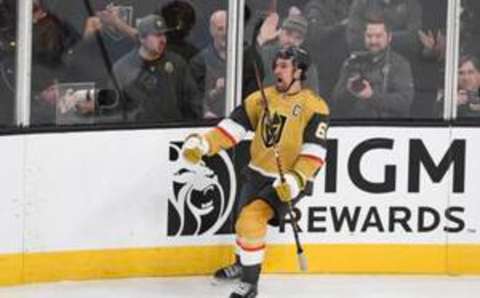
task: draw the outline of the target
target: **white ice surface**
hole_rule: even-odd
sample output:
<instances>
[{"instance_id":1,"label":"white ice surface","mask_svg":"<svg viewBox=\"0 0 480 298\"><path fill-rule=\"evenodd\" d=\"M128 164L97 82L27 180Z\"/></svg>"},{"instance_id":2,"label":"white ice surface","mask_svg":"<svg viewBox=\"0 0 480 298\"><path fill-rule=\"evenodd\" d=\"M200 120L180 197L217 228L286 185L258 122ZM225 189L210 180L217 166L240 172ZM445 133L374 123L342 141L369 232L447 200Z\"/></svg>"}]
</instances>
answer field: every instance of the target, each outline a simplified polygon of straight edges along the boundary
<instances>
[{"instance_id":1,"label":"white ice surface","mask_svg":"<svg viewBox=\"0 0 480 298\"><path fill-rule=\"evenodd\" d=\"M476 298L480 297L480 277L388 276L341 276L309 275L305 276L293 275L264 275L261 281L259 298L282 298L286 297L299 298ZM154 278L75 282L66 282L46 284L40 284L15 287L0 288L0 298L161 298L180 297L211 298L228 298L233 285L221 285L213 286L209 278L205 277L190 277L186 278Z\"/></svg>"}]
</instances>

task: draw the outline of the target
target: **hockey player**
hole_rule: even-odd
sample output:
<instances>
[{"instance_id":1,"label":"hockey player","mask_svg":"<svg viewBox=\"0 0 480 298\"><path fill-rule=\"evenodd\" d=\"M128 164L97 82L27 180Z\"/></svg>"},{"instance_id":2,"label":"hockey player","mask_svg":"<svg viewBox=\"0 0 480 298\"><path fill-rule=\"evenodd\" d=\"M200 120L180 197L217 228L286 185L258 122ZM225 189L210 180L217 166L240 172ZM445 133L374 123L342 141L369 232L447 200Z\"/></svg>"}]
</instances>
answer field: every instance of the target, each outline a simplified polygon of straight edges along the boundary
<instances>
[{"instance_id":1,"label":"hockey player","mask_svg":"<svg viewBox=\"0 0 480 298\"><path fill-rule=\"evenodd\" d=\"M325 162L326 150L326 136L329 118L329 110L326 101L310 90L302 87L310 60L307 52L301 48L292 47L279 50L274 59L272 65L276 81L275 85L264 89L269 108L266 109L260 90L253 93L225 119L204 135L193 134L187 137L183 146L182 156L191 163L198 163L204 155L211 156L223 149L227 149L239 143L248 131L254 131L254 136L250 147L251 159L246 171L246 181L241 190L239 215L235 224L236 238L236 252L237 256L235 264L220 269L214 274L217 279L231 279L240 278L240 282L229 298L253 298L257 296L257 286L265 251L265 240L268 224L277 225L284 219L290 204L295 204L305 195L311 194L313 178ZM280 179L279 172L273 150L276 145L284 172L284 179ZM271 115L265 114L268 109Z\"/></svg>"}]
</instances>

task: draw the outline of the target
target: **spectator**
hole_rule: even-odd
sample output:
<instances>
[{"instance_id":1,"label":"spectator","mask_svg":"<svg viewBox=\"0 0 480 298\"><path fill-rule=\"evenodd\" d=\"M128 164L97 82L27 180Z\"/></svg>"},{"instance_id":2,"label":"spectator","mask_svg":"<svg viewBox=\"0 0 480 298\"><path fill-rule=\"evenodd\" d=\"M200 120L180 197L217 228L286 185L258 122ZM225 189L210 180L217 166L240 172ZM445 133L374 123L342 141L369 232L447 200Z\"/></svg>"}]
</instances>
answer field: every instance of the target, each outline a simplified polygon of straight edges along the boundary
<instances>
[{"instance_id":1,"label":"spectator","mask_svg":"<svg viewBox=\"0 0 480 298\"><path fill-rule=\"evenodd\" d=\"M413 85L411 69L407 60L391 49L392 33L382 17L368 20L364 40L368 52L357 52L352 54L350 58L346 60L341 71L340 77L334 91L333 100L333 115L339 118L393 118L408 117L413 96Z\"/></svg>"},{"instance_id":2,"label":"spectator","mask_svg":"<svg viewBox=\"0 0 480 298\"><path fill-rule=\"evenodd\" d=\"M56 100L52 97L43 95L52 93L44 91L50 90L56 82L64 80L67 72L67 67L61 58L80 40L80 35L67 23L62 21L55 15L46 8L42 0L36 0L33 3L32 22L33 20L32 43L32 92L31 121L32 125L54 125L56 122Z\"/></svg>"},{"instance_id":3,"label":"spectator","mask_svg":"<svg viewBox=\"0 0 480 298\"><path fill-rule=\"evenodd\" d=\"M280 30L277 29L279 21L279 16L275 13L271 13L265 20L256 39L260 54L261 54L265 72L264 83L267 86L274 84L274 77L272 67L272 62L275 55L279 49L291 47L298 47L302 45L305 39L308 25L306 20L303 16L295 15L287 17L283 22ZM318 93L318 76L316 70L316 66L312 65L307 71L307 80L305 86Z\"/></svg>"},{"instance_id":4,"label":"spectator","mask_svg":"<svg viewBox=\"0 0 480 298\"><path fill-rule=\"evenodd\" d=\"M91 3L84 1L79 6L83 8L79 13L84 20L83 37L81 41L64 56L64 60L68 67L68 71L65 81L69 83L94 86L95 89L100 90L111 87L111 82L114 82L112 71L113 65L118 59L124 56L136 46L137 33L136 29L130 26L133 21L134 8L124 1L118 1L115 5L110 4L103 0L96 0ZM79 110L86 112L91 115L94 111L97 119L104 118L112 110L104 106L100 107L93 101L79 101L83 103L88 103L87 107L79 106ZM119 93L117 84L112 85ZM70 5L79 5L74 3L70 3Z\"/></svg>"},{"instance_id":5,"label":"spectator","mask_svg":"<svg viewBox=\"0 0 480 298\"><path fill-rule=\"evenodd\" d=\"M255 63L258 67L259 72L262 79L264 76L264 72L263 68L262 59L256 48L255 44L244 42L243 53L243 60L242 71L243 75L242 86L242 98L245 98L253 92L259 89L256 82L254 67ZM223 10L228 6L225 0L219 1L205 2L200 2L196 3L201 9L201 11L213 11L212 14L217 11ZM251 15L248 6L245 6L245 23L251 23ZM195 75L197 78L198 72L195 71ZM228 45L225 43L225 47ZM204 35L199 35L202 37ZM221 82L218 83L221 85Z\"/></svg>"},{"instance_id":6,"label":"spectator","mask_svg":"<svg viewBox=\"0 0 480 298\"><path fill-rule=\"evenodd\" d=\"M213 118L224 117L226 105L225 90L226 62L226 48L227 44L226 40L227 18L227 14L225 10L220 10L213 13L210 20L210 33L212 38L212 42L191 60L192 72L197 82L199 91L203 95L204 109L204 118Z\"/></svg>"},{"instance_id":7,"label":"spectator","mask_svg":"<svg viewBox=\"0 0 480 298\"><path fill-rule=\"evenodd\" d=\"M72 49L65 55L64 59L68 65L69 69L68 80L74 82L94 82L97 87L104 88L108 85L111 79L111 69L114 63L134 48L135 48L136 30L132 28L126 19L121 19L120 12L121 7L112 5L102 6L98 3L95 5L89 6L89 16L85 18L85 23L83 31L83 39ZM99 3L104 1L97 0Z\"/></svg>"},{"instance_id":8,"label":"spectator","mask_svg":"<svg viewBox=\"0 0 480 298\"><path fill-rule=\"evenodd\" d=\"M15 47L7 51L0 53L0 126L8 126L13 125L15 110L14 112L15 82Z\"/></svg>"},{"instance_id":9,"label":"spectator","mask_svg":"<svg viewBox=\"0 0 480 298\"><path fill-rule=\"evenodd\" d=\"M462 0L461 3L462 7L461 20L461 32L460 30L461 38L461 42L460 46L462 55L473 55L480 58L480 44L479 40L480 36L480 1L476 0Z\"/></svg>"},{"instance_id":10,"label":"spectator","mask_svg":"<svg viewBox=\"0 0 480 298\"><path fill-rule=\"evenodd\" d=\"M383 15L386 21L392 27L392 47L399 53L407 57L415 54L419 46L417 35L422 26L422 11L418 0L354 0L351 7L348 20L347 31L347 41L351 52L364 49L363 38L366 22L370 15Z\"/></svg>"},{"instance_id":11,"label":"spectator","mask_svg":"<svg viewBox=\"0 0 480 298\"><path fill-rule=\"evenodd\" d=\"M342 64L349 55L349 51L346 39L346 27L350 5L353 0L310 0L304 8L304 14L308 22L308 32L305 43L307 48L309 48L312 56L312 60L317 67L319 92L327 100L331 98L331 94L337 81Z\"/></svg>"},{"instance_id":12,"label":"spectator","mask_svg":"<svg viewBox=\"0 0 480 298\"><path fill-rule=\"evenodd\" d=\"M103 0L73 1L43 0L48 10L60 17L64 21L68 21L74 27L76 31L81 33L84 32L87 19L91 17L99 16L98 13L106 10L108 7L113 8L118 8L121 10L129 10L129 12L124 14L123 12L119 13L124 16L128 15L131 16L132 24L135 24L135 20L153 12L157 5L162 0ZM126 36L120 36L119 34L115 34L115 39L118 40L122 39ZM129 30L135 29L131 26L125 33ZM116 32L117 28L111 28L115 30Z\"/></svg>"},{"instance_id":13,"label":"spectator","mask_svg":"<svg viewBox=\"0 0 480 298\"><path fill-rule=\"evenodd\" d=\"M458 81L457 110L457 118L474 117L480 117L480 93L479 95L480 87L480 62L476 57L468 55L462 57L459 62Z\"/></svg>"},{"instance_id":14,"label":"spectator","mask_svg":"<svg viewBox=\"0 0 480 298\"><path fill-rule=\"evenodd\" d=\"M34 0L33 5L32 20L33 24L32 41L32 52L33 62L47 66L53 69L62 66L62 56L80 40L80 37L76 31L67 23L62 21L43 6L43 0Z\"/></svg>"},{"instance_id":15,"label":"spectator","mask_svg":"<svg viewBox=\"0 0 480 298\"><path fill-rule=\"evenodd\" d=\"M169 29L162 17L155 15L149 15L139 20L137 27L140 46L132 51L115 63L113 71L122 94L123 102L122 108L128 120L142 122L160 122L199 119L202 115L202 109L199 101L195 82L184 59L167 49L167 38L165 34Z\"/></svg>"},{"instance_id":16,"label":"spectator","mask_svg":"<svg viewBox=\"0 0 480 298\"><path fill-rule=\"evenodd\" d=\"M304 12L305 16L309 24L308 35L318 40L323 40L332 34L336 34L338 27L342 27L347 24L349 10L352 0L311 0L305 5Z\"/></svg>"},{"instance_id":17,"label":"spectator","mask_svg":"<svg viewBox=\"0 0 480 298\"><path fill-rule=\"evenodd\" d=\"M169 41L169 49L178 54L188 62L197 54L199 53L199 50L188 38L193 29L196 29L197 18L199 13L198 9L194 9L194 4L190 1L184 1L174 0L176 1L171 1L163 6L159 6L155 12L155 14L163 17L168 27L173 29L166 32L167 38ZM206 32L200 36L205 37L207 33ZM165 2L164 0L159 3Z\"/></svg>"},{"instance_id":18,"label":"spectator","mask_svg":"<svg viewBox=\"0 0 480 298\"><path fill-rule=\"evenodd\" d=\"M257 26L262 23L270 14L275 13L279 15L280 19L284 19L289 16L294 15L300 15L302 11L301 8L305 6L307 0L285 0L279 1L273 0L265 1L249 0L245 0L245 8L248 12L249 16L248 15L249 22L245 22L245 41L250 45L256 42L251 43L252 39L257 35Z\"/></svg>"},{"instance_id":19,"label":"spectator","mask_svg":"<svg viewBox=\"0 0 480 298\"><path fill-rule=\"evenodd\" d=\"M135 30L128 25L131 19L124 11L129 11L130 7L109 4L102 0L86 1L79 3L69 3L66 7L80 8L74 13L68 13L58 7L59 2L44 0L35 0L34 5L33 18L34 22L33 39L33 60L32 67L34 79L32 83L32 124L92 124L95 120L92 113L102 111L106 105L97 110L97 101L87 97L81 98L80 95L93 94L86 91L100 90L108 86L110 79L112 61L125 53L135 45ZM83 20L85 24L82 37L69 22ZM65 105L66 100L70 103Z\"/></svg>"},{"instance_id":20,"label":"spectator","mask_svg":"<svg viewBox=\"0 0 480 298\"><path fill-rule=\"evenodd\" d=\"M430 119L436 116L435 109L435 103L438 96L439 90L443 88L446 46L446 39L445 34L446 30L447 10L447 0L422 0L420 3L422 7L423 14L422 19L422 29L418 33L419 39L421 43L421 47L417 53L409 59L411 64L414 81L415 91L414 99L411 108L411 118Z\"/></svg>"},{"instance_id":21,"label":"spectator","mask_svg":"<svg viewBox=\"0 0 480 298\"><path fill-rule=\"evenodd\" d=\"M254 40L250 43L248 39L244 39L243 50L243 59L242 72L243 76L242 85L242 99L246 99L248 95L258 90L258 85L256 80L257 70L263 82L264 74L264 69L261 56L257 49L255 38L250 38ZM251 21L252 15L249 6L245 4L244 11L244 24L252 24L252 19ZM259 22L255 35L256 36L261 25L261 22Z\"/></svg>"},{"instance_id":22,"label":"spectator","mask_svg":"<svg viewBox=\"0 0 480 298\"><path fill-rule=\"evenodd\" d=\"M0 1L0 126L9 126L13 125L15 112L14 109L15 85L15 63L16 43L15 39L16 25L16 18L17 14L16 7L16 1L12 0Z\"/></svg>"}]
</instances>

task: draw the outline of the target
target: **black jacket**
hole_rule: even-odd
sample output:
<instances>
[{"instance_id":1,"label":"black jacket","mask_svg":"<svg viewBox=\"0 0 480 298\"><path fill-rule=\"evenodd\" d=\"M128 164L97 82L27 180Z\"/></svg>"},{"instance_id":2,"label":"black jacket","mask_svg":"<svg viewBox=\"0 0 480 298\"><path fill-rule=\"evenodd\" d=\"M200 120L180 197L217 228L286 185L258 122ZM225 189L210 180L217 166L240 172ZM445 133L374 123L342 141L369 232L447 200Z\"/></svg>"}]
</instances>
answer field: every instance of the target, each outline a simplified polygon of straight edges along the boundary
<instances>
[{"instance_id":1,"label":"black jacket","mask_svg":"<svg viewBox=\"0 0 480 298\"><path fill-rule=\"evenodd\" d=\"M347 59L343 66L341 73L333 94L332 112L332 116L338 118L360 119L397 118L402 118L409 117L410 107L413 97L414 90L412 74L409 62L403 57L391 50L378 55L373 58L372 62L361 66L356 65L352 58ZM365 80L369 81L373 89L373 96L369 99L360 99L347 89L347 83L349 79L359 74L358 69L360 68L364 69L362 75Z\"/></svg>"},{"instance_id":2,"label":"black jacket","mask_svg":"<svg viewBox=\"0 0 480 298\"><path fill-rule=\"evenodd\" d=\"M137 48L115 63L113 71L121 90L123 101L123 108L127 115L129 120L139 122L162 122L177 121L199 119L202 115L202 107L200 102L196 85L190 70L185 61L178 55L167 50L162 57L153 61L146 61L141 58Z\"/></svg>"}]
</instances>

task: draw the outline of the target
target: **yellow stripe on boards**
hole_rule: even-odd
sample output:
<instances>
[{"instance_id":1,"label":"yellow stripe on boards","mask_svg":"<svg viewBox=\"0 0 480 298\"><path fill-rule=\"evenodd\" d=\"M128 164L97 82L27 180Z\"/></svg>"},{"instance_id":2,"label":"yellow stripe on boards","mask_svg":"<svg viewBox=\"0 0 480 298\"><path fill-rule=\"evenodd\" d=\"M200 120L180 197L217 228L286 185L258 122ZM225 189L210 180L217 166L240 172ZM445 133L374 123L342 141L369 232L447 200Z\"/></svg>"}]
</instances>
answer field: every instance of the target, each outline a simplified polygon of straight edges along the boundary
<instances>
[{"instance_id":1,"label":"yellow stripe on boards","mask_svg":"<svg viewBox=\"0 0 480 298\"><path fill-rule=\"evenodd\" d=\"M449 245L447 251L448 249L448 274L463 274L480 275L480 246L476 245Z\"/></svg>"},{"instance_id":2,"label":"yellow stripe on boards","mask_svg":"<svg viewBox=\"0 0 480 298\"><path fill-rule=\"evenodd\" d=\"M233 248L224 246L199 246L195 247L178 247L143 249L131 249L51 253L31 254L25 255L25 261L24 278L25 282L38 282L62 280L77 280L134 277L157 276L201 275L210 273L212 269L223 265L233 260Z\"/></svg>"},{"instance_id":3,"label":"yellow stripe on boards","mask_svg":"<svg viewBox=\"0 0 480 298\"><path fill-rule=\"evenodd\" d=\"M39 282L135 277L196 275L210 274L216 269L233 261L233 246L196 246L194 247L164 247L160 248L103 250L36 253L9 255L0 255L0 285L8 285ZM480 245L452 245L448 247L444 245L371 245L367 244L357 245L305 245L305 253L308 259L309 273L351 274L480 274ZM294 245L268 245L267 250L267 257L265 261L264 272L273 273L288 273L299 272Z\"/></svg>"},{"instance_id":4,"label":"yellow stripe on boards","mask_svg":"<svg viewBox=\"0 0 480 298\"><path fill-rule=\"evenodd\" d=\"M19 254L9 254L7 255L0 255L0 285L13 285L23 283L22 277L23 259L23 255Z\"/></svg>"},{"instance_id":5,"label":"yellow stripe on boards","mask_svg":"<svg viewBox=\"0 0 480 298\"><path fill-rule=\"evenodd\" d=\"M308 262L308 268L309 272L318 273L327 273L342 274L346 273L359 274L364 273L377 274L444 274L446 271L446 247L441 245L375 245L364 244L360 245L305 245L304 249ZM266 264L269 270L273 272L283 272L287 273L298 268L295 246L277 246L275 247L268 247L268 256L266 260ZM282 264L277 263L276 259L283 259ZM480 245L478 248L480 252Z\"/></svg>"}]
</instances>

